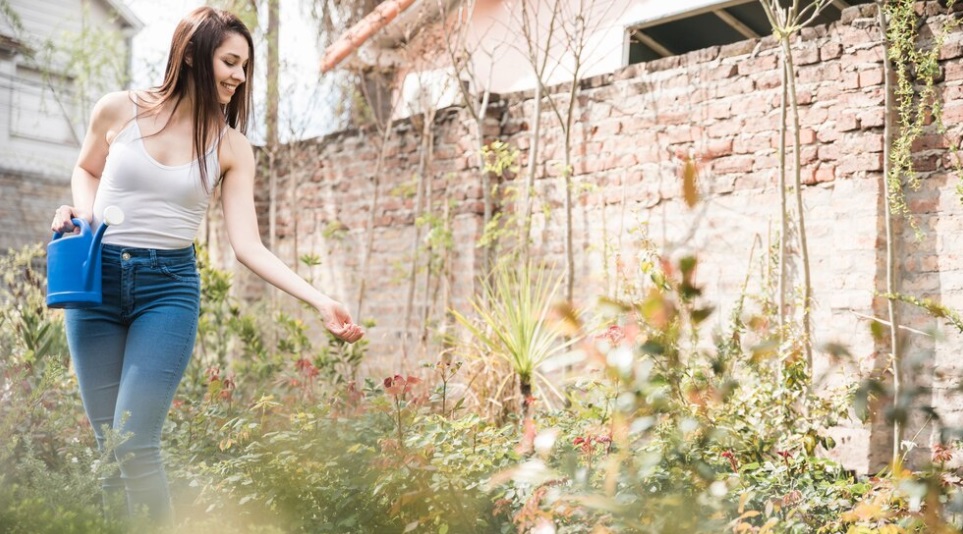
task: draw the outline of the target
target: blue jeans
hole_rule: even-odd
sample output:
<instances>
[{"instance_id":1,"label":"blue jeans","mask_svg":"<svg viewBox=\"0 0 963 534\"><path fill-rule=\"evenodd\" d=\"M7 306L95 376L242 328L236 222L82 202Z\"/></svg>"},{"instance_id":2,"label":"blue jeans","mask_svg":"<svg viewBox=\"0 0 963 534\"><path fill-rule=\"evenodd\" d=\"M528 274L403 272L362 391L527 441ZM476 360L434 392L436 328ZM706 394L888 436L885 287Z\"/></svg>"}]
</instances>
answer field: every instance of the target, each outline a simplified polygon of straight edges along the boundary
<instances>
[{"instance_id":1,"label":"blue jeans","mask_svg":"<svg viewBox=\"0 0 963 534\"><path fill-rule=\"evenodd\" d=\"M125 490L129 515L139 514L146 509L152 521L162 524L173 523L169 490L160 450L161 432L176 390L191 356L197 332L200 296L200 283L193 247L174 250L140 249L103 245L103 303L99 307L66 310L65 320L68 343L85 410L101 450L105 445L104 427L129 436L112 450L119 465L119 474L115 468L102 481L106 496Z\"/></svg>"}]
</instances>

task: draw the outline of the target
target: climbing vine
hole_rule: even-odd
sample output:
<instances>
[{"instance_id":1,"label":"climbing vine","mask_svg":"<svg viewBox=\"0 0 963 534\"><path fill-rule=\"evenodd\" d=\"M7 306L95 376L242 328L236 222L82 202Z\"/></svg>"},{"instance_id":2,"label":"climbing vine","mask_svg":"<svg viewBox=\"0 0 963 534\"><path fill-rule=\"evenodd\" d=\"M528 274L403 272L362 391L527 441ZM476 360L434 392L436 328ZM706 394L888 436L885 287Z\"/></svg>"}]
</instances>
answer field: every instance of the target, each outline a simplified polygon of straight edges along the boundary
<instances>
[{"instance_id":1,"label":"climbing vine","mask_svg":"<svg viewBox=\"0 0 963 534\"><path fill-rule=\"evenodd\" d=\"M914 146L923 134L930 121L934 123L938 134L943 135L946 131L942 121L942 108L936 85L942 75L939 63L940 52L946 37L960 22L956 17L946 17L941 29L933 35L927 47L922 45L920 31L923 26L913 0L891 0L883 5L888 19L887 38L887 53L895 75L896 123L889 159L890 167L887 177L889 188L889 202L893 216L903 216L919 235L920 230L908 207L906 200L906 190L919 190L921 180L914 164ZM948 0L946 10L951 13L957 0Z\"/></svg>"}]
</instances>

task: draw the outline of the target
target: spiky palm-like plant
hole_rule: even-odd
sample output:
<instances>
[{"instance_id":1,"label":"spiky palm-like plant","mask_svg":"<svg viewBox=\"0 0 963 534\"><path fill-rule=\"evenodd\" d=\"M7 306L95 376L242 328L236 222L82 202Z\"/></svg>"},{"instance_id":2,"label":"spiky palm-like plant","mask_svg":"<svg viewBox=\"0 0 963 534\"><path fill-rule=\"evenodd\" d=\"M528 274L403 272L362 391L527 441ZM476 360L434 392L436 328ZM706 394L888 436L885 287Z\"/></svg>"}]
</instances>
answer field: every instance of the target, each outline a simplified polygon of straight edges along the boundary
<instances>
[{"instance_id":1,"label":"spiky palm-like plant","mask_svg":"<svg viewBox=\"0 0 963 534\"><path fill-rule=\"evenodd\" d=\"M519 381L519 390L523 399L524 416L528 414L537 387L543 386L560 399L560 394L539 371L539 367L548 360L567 351L579 339L566 336L562 326L551 318L555 299L563 278L528 266L521 267L505 262L496 266L490 281L483 283L483 294L470 303L477 317L471 318L453 310L454 317L494 356L508 362Z\"/></svg>"}]
</instances>

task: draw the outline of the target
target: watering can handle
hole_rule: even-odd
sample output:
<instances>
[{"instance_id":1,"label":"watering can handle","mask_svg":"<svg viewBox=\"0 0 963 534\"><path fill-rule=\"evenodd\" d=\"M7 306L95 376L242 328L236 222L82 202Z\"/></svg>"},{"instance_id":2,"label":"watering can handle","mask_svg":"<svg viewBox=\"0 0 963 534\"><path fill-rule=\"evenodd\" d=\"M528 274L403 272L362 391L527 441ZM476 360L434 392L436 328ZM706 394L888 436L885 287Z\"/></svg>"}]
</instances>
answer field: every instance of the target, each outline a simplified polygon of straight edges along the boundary
<instances>
[{"instance_id":1,"label":"watering can handle","mask_svg":"<svg viewBox=\"0 0 963 534\"><path fill-rule=\"evenodd\" d=\"M83 219L72 218L71 221L74 226L80 228L82 233L85 231L89 231L89 223ZM54 232L51 240L56 240L60 238L64 235L62 232Z\"/></svg>"}]
</instances>

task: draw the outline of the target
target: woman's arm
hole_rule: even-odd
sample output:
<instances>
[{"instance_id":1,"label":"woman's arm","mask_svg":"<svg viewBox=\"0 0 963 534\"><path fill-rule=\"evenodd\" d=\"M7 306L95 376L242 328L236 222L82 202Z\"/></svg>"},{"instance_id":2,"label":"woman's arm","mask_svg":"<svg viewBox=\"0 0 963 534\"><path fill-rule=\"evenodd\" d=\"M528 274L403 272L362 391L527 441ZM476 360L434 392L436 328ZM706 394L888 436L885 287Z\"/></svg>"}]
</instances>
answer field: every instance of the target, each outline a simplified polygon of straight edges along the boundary
<instances>
[{"instance_id":1,"label":"woman's arm","mask_svg":"<svg viewBox=\"0 0 963 534\"><path fill-rule=\"evenodd\" d=\"M226 171L221 186L221 192L224 218L230 243L239 261L267 282L316 308L321 314L325 327L337 337L349 342L358 341L364 334L363 329L354 323L342 304L323 294L295 273L263 246L257 224L254 196L255 159L250 144L244 136L235 130L230 130L222 143L220 162Z\"/></svg>"},{"instance_id":2,"label":"woman's arm","mask_svg":"<svg viewBox=\"0 0 963 534\"><path fill-rule=\"evenodd\" d=\"M57 209L51 228L55 232L69 232L75 229L70 219L77 218L91 222L93 204L109 148L109 142L116 133L119 127L118 123L123 121L123 109L129 109L130 101L125 91L106 95L97 102L92 111L90 124L83 141L78 159L72 172L71 185L73 200L73 206L63 205Z\"/></svg>"}]
</instances>

